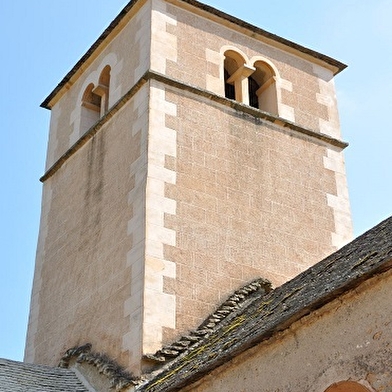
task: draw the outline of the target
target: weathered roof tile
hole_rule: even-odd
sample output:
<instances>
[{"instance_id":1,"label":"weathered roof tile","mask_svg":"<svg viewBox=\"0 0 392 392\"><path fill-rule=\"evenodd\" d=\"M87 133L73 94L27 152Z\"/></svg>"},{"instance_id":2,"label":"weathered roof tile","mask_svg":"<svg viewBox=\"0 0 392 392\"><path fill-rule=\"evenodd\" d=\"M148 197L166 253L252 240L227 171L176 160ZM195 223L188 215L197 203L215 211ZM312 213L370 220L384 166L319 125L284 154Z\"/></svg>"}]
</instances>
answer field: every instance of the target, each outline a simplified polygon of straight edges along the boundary
<instances>
[{"instance_id":1,"label":"weathered roof tile","mask_svg":"<svg viewBox=\"0 0 392 392\"><path fill-rule=\"evenodd\" d=\"M15 392L88 392L89 390L85 387L72 370L40 365L18 362L4 359L0 359L0 391Z\"/></svg>"},{"instance_id":2,"label":"weathered roof tile","mask_svg":"<svg viewBox=\"0 0 392 392\"><path fill-rule=\"evenodd\" d=\"M268 339L276 333L285 329L305 315L319 308L345 293L353 289L365 281L392 268L392 216L336 252L283 285L266 294L262 292L219 324L219 328L212 330L186 351L167 364L148 381L138 388L138 392L164 392L175 391L199 379L227 361L251 347L263 341Z\"/></svg>"}]
</instances>

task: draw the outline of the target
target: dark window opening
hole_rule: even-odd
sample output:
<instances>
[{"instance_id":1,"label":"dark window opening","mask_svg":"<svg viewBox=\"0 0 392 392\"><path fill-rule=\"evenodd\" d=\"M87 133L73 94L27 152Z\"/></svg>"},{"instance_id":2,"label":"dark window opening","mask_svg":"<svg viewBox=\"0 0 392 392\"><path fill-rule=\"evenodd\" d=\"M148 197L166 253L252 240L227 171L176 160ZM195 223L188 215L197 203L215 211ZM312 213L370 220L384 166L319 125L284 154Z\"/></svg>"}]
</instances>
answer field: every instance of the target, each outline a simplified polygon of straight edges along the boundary
<instances>
[{"instance_id":1,"label":"dark window opening","mask_svg":"<svg viewBox=\"0 0 392 392\"><path fill-rule=\"evenodd\" d=\"M224 72L225 86L225 97L229 99L235 99L235 88L233 84L231 84L227 83L227 81L230 77L229 73L225 68Z\"/></svg>"},{"instance_id":2,"label":"dark window opening","mask_svg":"<svg viewBox=\"0 0 392 392\"><path fill-rule=\"evenodd\" d=\"M260 86L258 84L251 76L248 79L249 99L249 105L255 108L259 108L259 101L258 97L256 93Z\"/></svg>"}]
</instances>

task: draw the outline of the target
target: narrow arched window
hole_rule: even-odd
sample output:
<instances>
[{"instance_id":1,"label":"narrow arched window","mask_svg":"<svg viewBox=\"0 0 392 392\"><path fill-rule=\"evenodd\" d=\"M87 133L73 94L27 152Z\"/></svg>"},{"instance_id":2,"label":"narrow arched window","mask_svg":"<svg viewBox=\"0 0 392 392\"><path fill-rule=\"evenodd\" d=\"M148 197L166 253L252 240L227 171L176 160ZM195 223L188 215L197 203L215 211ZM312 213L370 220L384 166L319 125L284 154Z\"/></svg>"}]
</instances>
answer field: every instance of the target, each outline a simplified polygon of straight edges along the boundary
<instances>
[{"instance_id":1,"label":"narrow arched window","mask_svg":"<svg viewBox=\"0 0 392 392\"><path fill-rule=\"evenodd\" d=\"M249 78L249 105L272 114L278 114L277 96L276 87L276 78L273 69L266 63L262 61L257 61L254 65L255 71Z\"/></svg>"},{"instance_id":2,"label":"narrow arched window","mask_svg":"<svg viewBox=\"0 0 392 392\"><path fill-rule=\"evenodd\" d=\"M325 392L370 392L370 390L361 384L356 382L350 381L342 381L332 385L328 388L327 388Z\"/></svg>"},{"instance_id":3,"label":"narrow arched window","mask_svg":"<svg viewBox=\"0 0 392 392\"><path fill-rule=\"evenodd\" d=\"M228 71L225 66L224 72L225 86L225 96L226 98L234 100L235 98L235 91L234 84L232 84L228 83L228 80L230 77L229 71Z\"/></svg>"},{"instance_id":4,"label":"narrow arched window","mask_svg":"<svg viewBox=\"0 0 392 392\"><path fill-rule=\"evenodd\" d=\"M225 89L225 94L226 98L233 99L237 99L236 95L236 91L235 80L233 77L240 68L245 62L243 58L237 53L231 50L225 52L224 67ZM238 91L237 94L238 96Z\"/></svg>"},{"instance_id":5,"label":"narrow arched window","mask_svg":"<svg viewBox=\"0 0 392 392\"><path fill-rule=\"evenodd\" d=\"M260 86L255 79L251 76L248 78L249 88L249 105L255 108L259 108L259 102L257 94L257 92L260 87Z\"/></svg>"},{"instance_id":6,"label":"narrow arched window","mask_svg":"<svg viewBox=\"0 0 392 392\"><path fill-rule=\"evenodd\" d=\"M98 121L100 117L101 107L101 97L94 93L94 84L90 83L85 90L82 99L81 122L81 128L84 132L87 130Z\"/></svg>"},{"instance_id":7,"label":"narrow arched window","mask_svg":"<svg viewBox=\"0 0 392 392\"><path fill-rule=\"evenodd\" d=\"M101 73L97 87L95 87L94 92L96 94L100 96L101 98L100 113L102 117L108 111L109 103L109 97L110 77L110 73L111 69L110 66L105 66Z\"/></svg>"},{"instance_id":8,"label":"narrow arched window","mask_svg":"<svg viewBox=\"0 0 392 392\"><path fill-rule=\"evenodd\" d=\"M100 74L97 85L90 83L85 90L82 97L81 110L80 128L82 132L86 131L108 112L109 104L110 73L111 69L110 66L105 66Z\"/></svg>"},{"instance_id":9,"label":"narrow arched window","mask_svg":"<svg viewBox=\"0 0 392 392\"><path fill-rule=\"evenodd\" d=\"M224 72L225 94L226 98L233 99L243 103L248 104L248 84L247 79L250 74L254 71L254 68L247 65L243 57L238 53L232 50L225 51L224 68Z\"/></svg>"}]
</instances>

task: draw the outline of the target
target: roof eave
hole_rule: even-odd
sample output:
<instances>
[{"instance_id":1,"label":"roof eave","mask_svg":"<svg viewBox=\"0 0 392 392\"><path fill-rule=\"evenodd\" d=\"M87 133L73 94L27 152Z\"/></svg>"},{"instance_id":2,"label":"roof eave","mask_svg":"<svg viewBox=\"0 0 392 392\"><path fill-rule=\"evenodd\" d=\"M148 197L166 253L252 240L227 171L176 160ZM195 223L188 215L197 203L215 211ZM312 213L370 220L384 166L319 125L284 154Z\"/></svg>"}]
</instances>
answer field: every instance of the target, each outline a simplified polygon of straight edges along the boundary
<instances>
[{"instance_id":1,"label":"roof eave","mask_svg":"<svg viewBox=\"0 0 392 392\"><path fill-rule=\"evenodd\" d=\"M131 0L120 12L115 18L103 32L74 66L65 76L49 95L43 101L40 106L46 109L51 109L51 103L54 97L64 88L68 85L71 79L82 66L92 55L97 49L107 38L112 32L121 22L128 13L136 4L143 0Z\"/></svg>"},{"instance_id":2,"label":"roof eave","mask_svg":"<svg viewBox=\"0 0 392 392\"><path fill-rule=\"evenodd\" d=\"M188 4L205 11L210 14L218 17L236 25L247 30L252 31L254 35L258 35L285 46L293 49L298 52L300 52L324 63L332 70L334 75L338 74L345 69L347 65L333 58L284 38L275 34L269 32L243 20L212 7L195 0L165 0L169 2L176 3L180 2Z\"/></svg>"},{"instance_id":3,"label":"roof eave","mask_svg":"<svg viewBox=\"0 0 392 392\"><path fill-rule=\"evenodd\" d=\"M277 43L282 47L290 48L291 50L306 56L317 60L317 62L322 63L336 75L347 67L347 65L335 59L303 46L284 38L269 32L224 12L195 0L166 0L172 3L180 5L182 3L195 7L209 15L225 20L247 31L251 31L253 35L263 37L268 41ZM125 17L138 3L141 3L145 0L131 0L121 11L87 51L48 96L44 100L40 106L46 109L51 109L55 98L64 89L71 87L71 81L77 72L119 25Z\"/></svg>"}]
</instances>

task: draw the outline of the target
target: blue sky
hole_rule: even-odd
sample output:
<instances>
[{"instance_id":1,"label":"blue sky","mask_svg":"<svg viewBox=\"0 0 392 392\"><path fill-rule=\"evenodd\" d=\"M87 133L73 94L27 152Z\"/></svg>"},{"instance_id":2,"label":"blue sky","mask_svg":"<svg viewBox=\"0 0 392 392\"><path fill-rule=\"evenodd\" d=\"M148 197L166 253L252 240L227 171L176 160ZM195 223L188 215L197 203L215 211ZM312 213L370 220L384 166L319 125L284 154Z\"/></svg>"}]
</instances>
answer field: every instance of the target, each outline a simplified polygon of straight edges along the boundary
<instances>
[{"instance_id":1,"label":"blue sky","mask_svg":"<svg viewBox=\"0 0 392 392\"><path fill-rule=\"evenodd\" d=\"M1 170L0 215L0 291L0 357L22 360L39 223L41 188L38 178L43 174L50 113L38 106L94 41L127 2L122 0L15 0L0 2L0 34L1 46L0 79L2 88L0 107L2 120L0 166ZM351 144L345 154L355 234L359 235L392 213L392 176L391 163L392 125L389 119L392 107L392 0L277 0L273 1L255 0L205 0L206 3L279 35L326 54L348 64L349 68L336 77L336 82L343 138Z\"/></svg>"}]
</instances>

